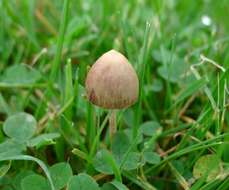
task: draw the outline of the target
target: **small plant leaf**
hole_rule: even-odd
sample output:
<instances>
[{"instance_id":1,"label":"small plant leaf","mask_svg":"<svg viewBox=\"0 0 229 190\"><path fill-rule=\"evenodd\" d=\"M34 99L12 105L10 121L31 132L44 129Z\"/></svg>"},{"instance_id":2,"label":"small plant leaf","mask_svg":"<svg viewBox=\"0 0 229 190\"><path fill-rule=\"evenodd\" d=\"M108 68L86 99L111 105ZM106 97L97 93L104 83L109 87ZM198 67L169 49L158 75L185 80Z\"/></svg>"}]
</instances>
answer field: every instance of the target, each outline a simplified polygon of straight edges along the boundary
<instances>
[{"instance_id":1,"label":"small plant leaf","mask_svg":"<svg viewBox=\"0 0 229 190\"><path fill-rule=\"evenodd\" d=\"M63 163L58 163L50 167L50 172L52 179L54 183L55 189L58 190L64 188L66 186L73 174L72 175L72 170L69 164L67 163L61 162Z\"/></svg>"},{"instance_id":2,"label":"small plant leaf","mask_svg":"<svg viewBox=\"0 0 229 190\"><path fill-rule=\"evenodd\" d=\"M119 163L117 161L110 152L104 149L100 151L96 154L95 160L94 158L93 163L93 164L96 170L102 173L109 174L114 174L116 179L120 181L121 181L121 176L119 167Z\"/></svg>"},{"instance_id":3,"label":"small plant leaf","mask_svg":"<svg viewBox=\"0 0 229 190\"><path fill-rule=\"evenodd\" d=\"M111 166L107 160L106 159L106 154L110 154L109 153L107 150L103 149L99 151L98 151L93 161L93 164L96 170L102 173L109 174L113 174L113 171Z\"/></svg>"},{"instance_id":4,"label":"small plant leaf","mask_svg":"<svg viewBox=\"0 0 229 190\"><path fill-rule=\"evenodd\" d=\"M156 79L153 81L153 83L151 87L152 91L157 92L161 91L163 89L163 85L162 80Z\"/></svg>"},{"instance_id":5,"label":"small plant leaf","mask_svg":"<svg viewBox=\"0 0 229 190\"><path fill-rule=\"evenodd\" d=\"M153 55L155 59L164 64L160 66L157 71L160 76L164 79L170 81L168 82L177 83L181 81L182 81L182 76L185 72L187 68L187 66L183 60L174 53L175 52L170 51L163 47L160 51L156 51L159 53Z\"/></svg>"},{"instance_id":6,"label":"small plant leaf","mask_svg":"<svg viewBox=\"0 0 229 190\"><path fill-rule=\"evenodd\" d=\"M116 180L112 181L111 184L115 186L118 190L128 190L128 188L123 184Z\"/></svg>"},{"instance_id":7,"label":"small plant leaf","mask_svg":"<svg viewBox=\"0 0 229 190\"><path fill-rule=\"evenodd\" d=\"M134 141L133 134L132 130L128 128L124 130L124 132L128 137L130 140L130 142L133 142ZM140 133L137 137L137 144L138 144L142 143L143 139L143 135L141 134Z\"/></svg>"},{"instance_id":8,"label":"small plant leaf","mask_svg":"<svg viewBox=\"0 0 229 190\"><path fill-rule=\"evenodd\" d=\"M123 132L118 132L114 135L111 147L112 151L112 152L118 160L121 160L123 156L128 150L130 146L130 142L128 136Z\"/></svg>"},{"instance_id":9,"label":"small plant leaf","mask_svg":"<svg viewBox=\"0 0 229 190\"><path fill-rule=\"evenodd\" d=\"M102 190L118 190L116 189L118 188L114 187L115 186L110 183L107 183L103 184L103 185L101 189Z\"/></svg>"},{"instance_id":10,"label":"small plant leaf","mask_svg":"<svg viewBox=\"0 0 229 190\"><path fill-rule=\"evenodd\" d=\"M36 128L37 123L35 119L32 115L22 112L23 113L18 113L9 117L8 117L3 126L3 129L6 135L16 140L21 142L25 142L31 138L34 135Z\"/></svg>"},{"instance_id":11,"label":"small plant leaf","mask_svg":"<svg viewBox=\"0 0 229 190\"><path fill-rule=\"evenodd\" d=\"M55 139L60 137L60 134L58 133L50 133L48 134L43 134L33 138L28 141L27 144L28 146L32 147L36 146L37 148L41 148L40 147L56 143L54 142L54 138Z\"/></svg>"},{"instance_id":12,"label":"small plant leaf","mask_svg":"<svg viewBox=\"0 0 229 190\"><path fill-rule=\"evenodd\" d=\"M105 183L102 187L101 189L104 190L128 190L128 188L123 184L116 180L113 181L109 183Z\"/></svg>"},{"instance_id":13,"label":"small plant leaf","mask_svg":"<svg viewBox=\"0 0 229 190\"><path fill-rule=\"evenodd\" d=\"M0 112L2 113L6 113L8 116L10 114L11 110L8 104L0 92Z\"/></svg>"},{"instance_id":14,"label":"small plant leaf","mask_svg":"<svg viewBox=\"0 0 229 190\"><path fill-rule=\"evenodd\" d=\"M24 178L31 175L35 174L33 171L29 170L23 170L19 172L14 178L12 184L14 188L14 189L21 190L22 190L21 183Z\"/></svg>"},{"instance_id":15,"label":"small plant leaf","mask_svg":"<svg viewBox=\"0 0 229 190\"><path fill-rule=\"evenodd\" d=\"M160 155L154 152L147 151L146 150L143 154L145 161L151 164L158 164L161 160Z\"/></svg>"},{"instance_id":16,"label":"small plant leaf","mask_svg":"<svg viewBox=\"0 0 229 190\"><path fill-rule=\"evenodd\" d=\"M6 174L9 170L11 166L11 161L8 161L7 165L5 162L4 164L0 166L0 178L4 176L5 174L6 176Z\"/></svg>"},{"instance_id":17,"label":"small plant leaf","mask_svg":"<svg viewBox=\"0 0 229 190\"><path fill-rule=\"evenodd\" d=\"M142 163L141 157L140 153L136 152L130 152L127 156L127 157L124 162L123 164L122 162L124 158L124 154L121 158L119 155L117 158L115 154L114 156L119 166L121 166L122 163L122 169L129 171L127 170L133 170L138 168Z\"/></svg>"},{"instance_id":18,"label":"small plant leaf","mask_svg":"<svg viewBox=\"0 0 229 190\"><path fill-rule=\"evenodd\" d=\"M158 122L152 121L148 121L144 123L143 123L140 127L142 133L147 136L151 136L155 135L158 131L162 129L162 127Z\"/></svg>"},{"instance_id":19,"label":"small plant leaf","mask_svg":"<svg viewBox=\"0 0 229 190\"><path fill-rule=\"evenodd\" d=\"M175 83L179 82L181 79L181 75L183 74L184 70L182 67L179 67L183 64L176 63L178 64L173 64L170 66L163 65L158 68L158 73L161 77L170 82ZM181 68L179 69L177 71L177 68Z\"/></svg>"},{"instance_id":20,"label":"small plant leaf","mask_svg":"<svg viewBox=\"0 0 229 190\"><path fill-rule=\"evenodd\" d=\"M11 139L8 139L6 140L2 143L0 145L0 155L8 155L6 154L12 155L12 153L17 154L21 153L22 151L26 150L26 146L25 143L17 142L15 140Z\"/></svg>"},{"instance_id":21,"label":"small plant leaf","mask_svg":"<svg viewBox=\"0 0 229 190\"><path fill-rule=\"evenodd\" d=\"M31 175L30 175L24 178L21 183L22 190L50 190L49 184L48 183L46 179L42 176L35 174Z\"/></svg>"},{"instance_id":22,"label":"small plant leaf","mask_svg":"<svg viewBox=\"0 0 229 190\"><path fill-rule=\"evenodd\" d=\"M216 177L220 174L220 173L222 169L221 164L221 162L217 155L211 154L207 155L205 155L199 158L196 162L193 169L193 176L197 179L202 178L200 177L205 177L207 182L217 178Z\"/></svg>"},{"instance_id":23,"label":"small plant leaf","mask_svg":"<svg viewBox=\"0 0 229 190\"><path fill-rule=\"evenodd\" d=\"M14 65L10 67L7 68L4 73L2 77L0 82L2 83L14 85L26 85L30 84L30 85L34 83L41 78L41 74L36 70L24 64L19 64L21 65Z\"/></svg>"},{"instance_id":24,"label":"small plant leaf","mask_svg":"<svg viewBox=\"0 0 229 190\"><path fill-rule=\"evenodd\" d=\"M132 127L134 126L134 114L133 110L129 108L129 109L126 110L123 114L124 120L127 126Z\"/></svg>"},{"instance_id":25,"label":"small plant leaf","mask_svg":"<svg viewBox=\"0 0 229 190\"><path fill-rule=\"evenodd\" d=\"M67 190L100 190L99 186L98 185L94 179L88 175L86 174L80 174L76 176L74 176L72 177L69 182Z\"/></svg>"},{"instance_id":26,"label":"small plant leaf","mask_svg":"<svg viewBox=\"0 0 229 190\"><path fill-rule=\"evenodd\" d=\"M144 87L146 95L147 95L151 92L159 92L163 89L163 85L162 80L158 79L154 79L153 82L153 84L147 85Z\"/></svg>"},{"instance_id":27,"label":"small plant leaf","mask_svg":"<svg viewBox=\"0 0 229 190\"><path fill-rule=\"evenodd\" d=\"M129 149L131 145L130 141L127 135L123 132L119 132L114 135L111 147L114 158L119 166L120 167L125 170L132 170L138 168L141 163L141 157L139 153L138 152L134 152L131 150L129 150Z\"/></svg>"}]
</instances>

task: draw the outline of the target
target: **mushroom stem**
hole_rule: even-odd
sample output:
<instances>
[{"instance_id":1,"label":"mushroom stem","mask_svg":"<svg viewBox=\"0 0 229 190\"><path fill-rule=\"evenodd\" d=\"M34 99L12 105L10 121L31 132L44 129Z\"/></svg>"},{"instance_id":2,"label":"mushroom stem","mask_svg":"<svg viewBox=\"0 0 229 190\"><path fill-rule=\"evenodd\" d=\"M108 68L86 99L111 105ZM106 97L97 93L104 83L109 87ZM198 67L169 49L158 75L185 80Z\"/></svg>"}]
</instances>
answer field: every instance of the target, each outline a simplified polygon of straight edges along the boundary
<instances>
[{"instance_id":1,"label":"mushroom stem","mask_svg":"<svg viewBox=\"0 0 229 190\"><path fill-rule=\"evenodd\" d=\"M116 123L116 111L114 110L112 110L109 118L109 123L110 135L110 139L111 141L114 134L115 134L117 130Z\"/></svg>"}]
</instances>

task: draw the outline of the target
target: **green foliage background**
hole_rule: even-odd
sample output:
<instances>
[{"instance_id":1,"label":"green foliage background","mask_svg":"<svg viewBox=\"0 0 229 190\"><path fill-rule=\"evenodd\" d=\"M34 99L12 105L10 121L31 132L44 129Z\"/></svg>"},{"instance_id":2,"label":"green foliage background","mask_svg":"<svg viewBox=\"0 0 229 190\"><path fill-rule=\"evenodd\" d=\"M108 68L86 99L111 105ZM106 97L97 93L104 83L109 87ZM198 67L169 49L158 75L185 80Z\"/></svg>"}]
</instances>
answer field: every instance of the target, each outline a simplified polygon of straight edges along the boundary
<instances>
[{"instance_id":1,"label":"green foliage background","mask_svg":"<svg viewBox=\"0 0 229 190\"><path fill-rule=\"evenodd\" d=\"M156 189L225 190L229 189L229 151L228 147L229 105L229 35L229 0L216 1L212 0L132 0L128 1L112 0L0 0L0 162L0 189L6 190L77 189L100 189L107 190L140 189L149 190ZM109 112L90 104L85 97L84 83L87 71L97 58L110 49L114 49L121 52L127 57L138 73L141 86L139 101L129 109L119 111L117 119L118 131L111 142L109 138L108 118Z\"/></svg>"}]
</instances>

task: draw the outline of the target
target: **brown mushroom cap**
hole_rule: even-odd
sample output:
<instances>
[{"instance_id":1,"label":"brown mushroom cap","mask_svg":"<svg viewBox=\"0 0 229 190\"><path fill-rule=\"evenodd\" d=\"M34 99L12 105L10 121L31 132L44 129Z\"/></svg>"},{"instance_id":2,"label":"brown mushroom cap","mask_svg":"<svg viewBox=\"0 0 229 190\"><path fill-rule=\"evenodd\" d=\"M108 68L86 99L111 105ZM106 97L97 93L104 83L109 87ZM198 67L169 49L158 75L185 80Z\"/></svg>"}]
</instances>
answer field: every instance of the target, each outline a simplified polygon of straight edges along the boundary
<instances>
[{"instance_id":1,"label":"brown mushroom cap","mask_svg":"<svg viewBox=\"0 0 229 190\"><path fill-rule=\"evenodd\" d=\"M114 50L110 50L101 56L95 63L91 68L88 73L86 80L86 86L87 96L90 102L100 107L110 109L118 109L125 108L130 106L136 102L138 98L139 88L139 81L136 72L132 66L124 56L120 53Z\"/></svg>"}]
</instances>

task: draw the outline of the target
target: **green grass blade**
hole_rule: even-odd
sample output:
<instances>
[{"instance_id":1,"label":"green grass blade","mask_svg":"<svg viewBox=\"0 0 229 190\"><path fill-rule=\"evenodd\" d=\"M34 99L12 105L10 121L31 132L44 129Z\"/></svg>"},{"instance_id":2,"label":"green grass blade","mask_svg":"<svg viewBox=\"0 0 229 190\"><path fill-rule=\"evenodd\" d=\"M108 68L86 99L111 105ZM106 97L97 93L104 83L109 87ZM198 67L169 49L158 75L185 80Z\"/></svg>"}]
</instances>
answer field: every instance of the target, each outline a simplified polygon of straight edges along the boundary
<instances>
[{"instance_id":1,"label":"green grass blade","mask_svg":"<svg viewBox=\"0 0 229 190\"><path fill-rule=\"evenodd\" d=\"M57 44L57 48L53 63L52 62L52 66L50 78L54 82L57 76L57 72L58 73L61 61L62 49L63 49L64 39L66 29L68 20L68 14L69 10L70 0L65 0L64 3L63 11L61 19L60 27L59 32Z\"/></svg>"},{"instance_id":2,"label":"green grass blade","mask_svg":"<svg viewBox=\"0 0 229 190\"><path fill-rule=\"evenodd\" d=\"M138 67L139 73L138 72L139 80L139 99L135 107L135 124L133 130L133 137L135 138L137 135L140 122L142 114L141 112L141 108L143 99L144 89L144 82L146 67L146 60L148 49L148 43L150 35L150 31L151 27L150 23L147 22L146 25L144 37L143 44L140 55L138 63Z\"/></svg>"}]
</instances>

